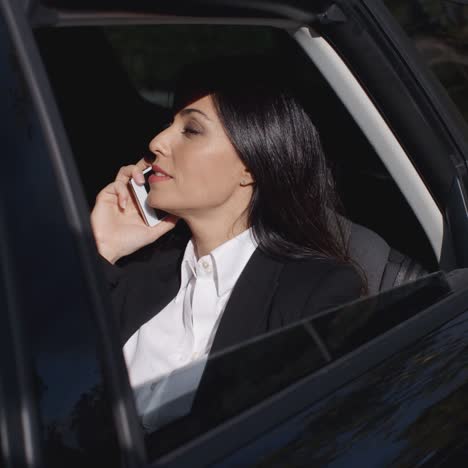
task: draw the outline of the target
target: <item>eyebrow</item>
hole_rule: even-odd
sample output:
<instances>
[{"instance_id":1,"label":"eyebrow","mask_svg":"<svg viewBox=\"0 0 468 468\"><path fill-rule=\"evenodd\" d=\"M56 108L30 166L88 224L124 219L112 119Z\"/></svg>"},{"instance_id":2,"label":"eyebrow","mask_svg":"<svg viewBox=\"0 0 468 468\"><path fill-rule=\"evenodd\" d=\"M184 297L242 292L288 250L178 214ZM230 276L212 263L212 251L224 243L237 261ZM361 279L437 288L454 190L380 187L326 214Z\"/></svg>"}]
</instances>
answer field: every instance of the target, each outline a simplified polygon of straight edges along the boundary
<instances>
[{"instance_id":1,"label":"eyebrow","mask_svg":"<svg viewBox=\"0 0 468 468\"><path fill-rule=\"evenodd\" d=\"M191 113L198 113L204 116L207 120L211 121L211 120L205 113L198 109L194 108L188 108L181 110L180 113L182 116L187 115Z\"/></svg>"}]
</instances>

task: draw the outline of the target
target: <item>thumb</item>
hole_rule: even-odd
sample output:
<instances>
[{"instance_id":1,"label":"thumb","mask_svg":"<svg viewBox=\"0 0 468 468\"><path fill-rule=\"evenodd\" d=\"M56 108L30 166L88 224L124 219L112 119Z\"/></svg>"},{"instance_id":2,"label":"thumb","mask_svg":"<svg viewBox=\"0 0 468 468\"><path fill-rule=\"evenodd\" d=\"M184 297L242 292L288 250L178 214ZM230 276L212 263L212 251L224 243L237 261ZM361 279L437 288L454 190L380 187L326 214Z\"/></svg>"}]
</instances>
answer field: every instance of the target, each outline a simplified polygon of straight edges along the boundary
<instances>
[{"instance_id":1,"label":"thumb","mask_svg":"<svg viewBox=\"0 0 468 468\"><path fill-rule=\"evenodd\" d=\"M161 237L168 232L174 228L180 218L174 215L167 215L156 225L150 228L149 229L150 235L153 241L154 241Z\"/></svg>"}]
</instances>

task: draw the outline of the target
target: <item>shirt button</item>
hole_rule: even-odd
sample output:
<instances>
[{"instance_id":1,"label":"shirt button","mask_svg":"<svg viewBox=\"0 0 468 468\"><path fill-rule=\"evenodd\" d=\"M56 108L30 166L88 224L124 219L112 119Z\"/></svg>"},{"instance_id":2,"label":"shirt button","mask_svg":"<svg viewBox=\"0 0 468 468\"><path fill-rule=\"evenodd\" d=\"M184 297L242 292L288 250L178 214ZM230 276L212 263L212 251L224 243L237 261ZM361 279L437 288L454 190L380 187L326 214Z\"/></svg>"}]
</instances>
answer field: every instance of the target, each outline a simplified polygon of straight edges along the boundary
<instances>
[{"instance_id":1,"label":"shirt button","mask_svg":"<svg viewBox=\"0 0 468 468\"><path fill-rule=\"evenodd\" d=\"M209 272L211 271L211 267L209 262L205 260L203 261L202 262L202 266L205 271Z\"/></svg>"}]
</instances>

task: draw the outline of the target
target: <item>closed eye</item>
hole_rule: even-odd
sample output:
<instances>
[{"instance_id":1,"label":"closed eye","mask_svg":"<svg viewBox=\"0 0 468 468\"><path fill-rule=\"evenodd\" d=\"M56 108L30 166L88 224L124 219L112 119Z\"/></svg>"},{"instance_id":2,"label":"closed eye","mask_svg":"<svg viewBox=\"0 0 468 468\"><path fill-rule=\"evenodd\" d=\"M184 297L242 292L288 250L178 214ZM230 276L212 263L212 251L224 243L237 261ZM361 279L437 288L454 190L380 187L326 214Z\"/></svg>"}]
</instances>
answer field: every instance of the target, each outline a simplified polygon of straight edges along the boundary
<instances>
[{"instance_id":1,"label":"closed eye","mask_svg":"<svg viewBox=\"0 0 468 468\"><path fill-rule=\"evenodd\" d=\"M201 132L191 127L184 127L182 134L197 134L201 133Z\"/></svg>"}]
</instances>

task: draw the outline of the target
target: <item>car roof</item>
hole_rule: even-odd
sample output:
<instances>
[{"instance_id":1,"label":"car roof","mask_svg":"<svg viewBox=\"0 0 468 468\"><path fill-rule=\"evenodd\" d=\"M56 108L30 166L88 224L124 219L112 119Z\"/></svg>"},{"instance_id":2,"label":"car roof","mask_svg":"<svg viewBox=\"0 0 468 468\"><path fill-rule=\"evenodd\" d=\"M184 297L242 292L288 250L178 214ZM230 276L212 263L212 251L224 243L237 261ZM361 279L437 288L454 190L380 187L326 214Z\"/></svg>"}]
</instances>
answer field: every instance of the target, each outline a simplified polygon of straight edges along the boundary
<instances>
[{"instance_id":1,"label":"car roof","mask_svg":"<svg viewBox=\"0 0 468 468\"><path fill-rule=\"evenodd\" d=\"M162 14L199 17L208 16L229 17L233 16L250 17L271 17L286 18L303 22L313 22L318 14L322 13L332 4L332 0L278 0L274 1L268 0L257 0L253 2L246 0L209 0L173 1L161 0L157 1L151 0L30 0L30 10L34 7L41 6L49 9L78 12L93 11L97 13L106 12L117 12Z\"/></svg>"}]
</instances>

